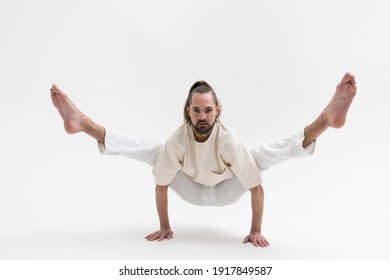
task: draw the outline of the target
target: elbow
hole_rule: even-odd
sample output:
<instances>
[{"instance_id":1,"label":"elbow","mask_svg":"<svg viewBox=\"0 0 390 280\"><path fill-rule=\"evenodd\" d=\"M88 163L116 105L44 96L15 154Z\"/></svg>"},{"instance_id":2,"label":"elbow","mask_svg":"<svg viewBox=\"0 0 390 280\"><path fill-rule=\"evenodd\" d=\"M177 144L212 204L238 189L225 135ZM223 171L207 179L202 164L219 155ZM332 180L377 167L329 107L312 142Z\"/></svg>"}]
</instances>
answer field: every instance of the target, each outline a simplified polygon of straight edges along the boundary
<instances>
[{"instance_id":1,"label":"elbow","mask_svg":"<svg viewBox=\"0 0 390 280\"><path fill-rule=\"evenodd\" d=\"M256 186L250 189L250 191L252 195L256 195L262 197L264 197L264 190L262 186L261 185L257 185L259 186Z\"/></svg>"},{"instance_id":2,"label":"elbow","mask_svg":"<svg viewBox=\"0 0 390 280\"><path fill-rule=\"evenodd\" d=\"M156 185L156 193L166 193L168 189L169 185Z\"/></svg>"}]
</instances>

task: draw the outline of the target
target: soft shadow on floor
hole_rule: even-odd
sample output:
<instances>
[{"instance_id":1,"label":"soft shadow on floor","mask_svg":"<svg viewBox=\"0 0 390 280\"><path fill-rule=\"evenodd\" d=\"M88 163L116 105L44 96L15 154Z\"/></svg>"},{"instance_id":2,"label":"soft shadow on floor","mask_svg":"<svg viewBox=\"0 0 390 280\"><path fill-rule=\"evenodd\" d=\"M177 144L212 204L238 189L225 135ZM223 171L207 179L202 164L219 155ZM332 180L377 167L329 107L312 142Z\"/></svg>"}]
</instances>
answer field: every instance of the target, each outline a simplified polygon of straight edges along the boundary
<instances>
[{"instance_id":1,"label":"soft shadow on floor","mask_svg":"<svg viewBox=\"0 0 390 280\"><path fill-rule=\"evenodd\" d=\"M153 231L147 226L140 225L133 229L129 227L115 228L76 229L63 231L47 231L24 234L2 235L0 241L2 249L0 253L0 259L20 259L67 260L100 259L104 260L113 259L141 260L146 259L233 259L265 257L266 249L255 248L250 244L242 244L242 237L237 234L210 227L181 225L176 227L173 239L160 242L150 242L143 239L147 234Z\"/></svg>"}]
</instances>

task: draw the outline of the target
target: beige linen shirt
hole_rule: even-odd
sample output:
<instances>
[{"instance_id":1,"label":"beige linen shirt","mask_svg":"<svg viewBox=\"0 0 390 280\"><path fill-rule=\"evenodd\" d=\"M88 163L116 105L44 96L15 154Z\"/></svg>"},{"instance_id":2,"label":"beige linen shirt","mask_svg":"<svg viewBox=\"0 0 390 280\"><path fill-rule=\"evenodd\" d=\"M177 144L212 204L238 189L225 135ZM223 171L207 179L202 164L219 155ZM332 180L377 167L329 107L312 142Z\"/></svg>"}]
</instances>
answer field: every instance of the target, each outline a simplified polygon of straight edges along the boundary
<instances>
[{"instance_id":1,"label":"beige linen shirt","mask_svg":"<svg viewBox=\"0 0 390 280\"><path fill-rule=\"evenodd\" d=\"M169 138L164 147L159 154L153 170L155 181L157 185L169 185L173 180L176 174L180 170L189 176L196 182L200 183L207 186L214 186L225 180L236 176L247 190L261 184L261 178L258 168L252 155L234 133L226 127L217 121L213 128L212 132L207 141L201 143L195 141L194 134L191 125L184 124Z\"/></svg>"}]
</instances>

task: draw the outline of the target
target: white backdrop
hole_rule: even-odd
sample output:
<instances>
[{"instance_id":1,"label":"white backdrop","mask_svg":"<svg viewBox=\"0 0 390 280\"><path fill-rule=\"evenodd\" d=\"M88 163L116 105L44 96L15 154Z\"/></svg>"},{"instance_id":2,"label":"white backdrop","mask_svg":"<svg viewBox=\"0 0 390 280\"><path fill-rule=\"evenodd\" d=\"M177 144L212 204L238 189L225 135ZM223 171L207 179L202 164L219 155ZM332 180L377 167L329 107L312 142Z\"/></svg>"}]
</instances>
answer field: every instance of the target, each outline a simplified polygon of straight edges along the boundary
<instances>
[{"instance_id":1,"label":"white backdrop","mask_svg":"<svg viewBox=\"0 0 390 280\"><path fill-rule=\"evenodd\" d=\"M178 0L96 1L21 1L1 0L0 5L0 154L0 259L326 259L390 259L389 180L386 174L390 153L386 145L390 140L388 125L390 88L388 80L390 37L387 1L237 1L182 1ZM95 141L85 135L65 135L60 117L51 103L49 89L54 82L60 86L85 113L97 122L109 128L159 140L163 143L182 122L182 109L189 87L197 80L204 79L214 87L223 104L222 120L250 147L259 141L275 139L301 129L317 116L330 99L338 82L347 70L356 75L358 94L351 108L346 126L339 130L329 130L319 139L315 156L282 164L267 172L263 178L266 197L263 232L272 245L264 250L240 242L249 230L251 216L249 194L234 205L222 208L194 207L170 193L170 217L175 236L171 241L147 243L143 236L159 228L154 202L154 186L150 166L124 158L100 156Z\"/></svg>"}]
</instances>

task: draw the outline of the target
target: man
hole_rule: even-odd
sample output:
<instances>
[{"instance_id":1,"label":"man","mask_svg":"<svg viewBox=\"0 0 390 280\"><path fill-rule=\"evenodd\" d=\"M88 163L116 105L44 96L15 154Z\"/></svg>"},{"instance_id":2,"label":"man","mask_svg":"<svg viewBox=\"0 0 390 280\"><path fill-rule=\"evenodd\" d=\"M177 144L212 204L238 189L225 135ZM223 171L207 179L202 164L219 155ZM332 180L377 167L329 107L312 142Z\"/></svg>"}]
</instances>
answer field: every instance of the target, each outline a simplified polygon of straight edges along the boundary
<instances>
[{"instance_id":1,"label":"man","mask_svg":"<svg viewBox=\"0 0 390 280\"><path fill-rule=\"evenodd\" d=\"M166 143L164 147L158 144L147 141L143 141L134 137L110 131L95 123L79 110L63 92L54 84L50 90L53 103L58 110L64 122L66 132L71 133L84 132L96 139L103 154L124 155L147 163L153 166L153 172L156 184L156 202L160 223L160 230L146 236L149 241L169 239L173 236L169 221L167 191L169 187L185 200L196 205L208 205L221 206L233 203L249 190L251 194L252 214L252 222L249 234L244 238L243 243L251 242L254 246L266 247L270 244L261 233L264 195L261 183L260 172L274 165L290 158L303 156L314 152L314 146L316 138L329 127L338 128L342 127L345 123L348 110L356 93L356 83L353 75L346 73L339 84L330 102L321 113L316 120L299 133L275 142L258 145L249 152L232 132L220 123L219 118L221 111L219 101L212 87L203 81L197 82L191 88L184 109L185 122Z\"/></svg>"}]
</instances>

